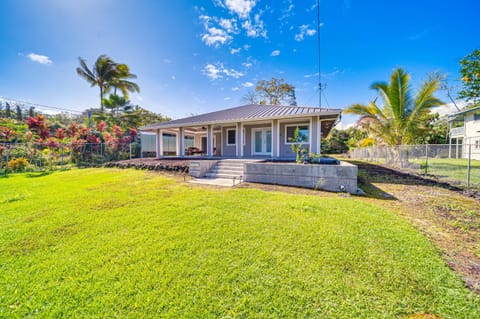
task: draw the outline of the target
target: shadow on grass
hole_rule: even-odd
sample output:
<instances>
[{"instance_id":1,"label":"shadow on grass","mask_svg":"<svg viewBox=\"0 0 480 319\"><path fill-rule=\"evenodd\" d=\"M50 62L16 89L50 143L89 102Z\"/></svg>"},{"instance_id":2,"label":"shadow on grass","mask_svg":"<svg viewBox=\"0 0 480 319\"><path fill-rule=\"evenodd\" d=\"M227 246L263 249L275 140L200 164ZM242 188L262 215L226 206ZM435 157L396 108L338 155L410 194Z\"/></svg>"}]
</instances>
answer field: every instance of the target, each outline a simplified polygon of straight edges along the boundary
<instances>
[{"instance_id":1,"label":"shadow on grass","mask_svg":"<svg viewBox=\"0 0 480 319\"><path fill-rule=\"evenodd\" d=\"M40 171L38 172L34 172L26 173L26 176L30 178L36 178L49 175L53 173L53 171Z\"/></svg>"},{"instance_id":2,"label":"shadow on grass","mask_svg":"<svg viewBox=\"0 0 480 319\"><path fill-rule=\"evenodd\" d=\"M463 189L445 182L435 180L418 175L403 172L380 165L361 161L347 159L345 161L358 166L358 179L359 185L367 194L367 196L371 196L376 198L380 193L380 198L385 198L385 193L379 188L373 185L372 183L379 184L383 183L390 184L413 185L430 186L435 186L459 192L463 191Z\"/></svg>"}]
</instances>

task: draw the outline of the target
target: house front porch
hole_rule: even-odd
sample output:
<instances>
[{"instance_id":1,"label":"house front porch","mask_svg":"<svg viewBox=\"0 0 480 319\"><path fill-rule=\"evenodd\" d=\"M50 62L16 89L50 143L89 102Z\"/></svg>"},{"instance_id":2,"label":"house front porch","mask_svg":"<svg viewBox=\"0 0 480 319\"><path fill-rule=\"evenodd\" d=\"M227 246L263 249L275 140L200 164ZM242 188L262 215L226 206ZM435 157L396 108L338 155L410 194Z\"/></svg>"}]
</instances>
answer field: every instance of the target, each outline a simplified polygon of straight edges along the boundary
<instances>
[{"instance_id":1,"label":"house front porch","mask_svg":"<svg viewBox=\"0 0 480 319\"><path fill-rule=\"evenodd\" d=\"M307 151L319 154L321 139L325 137L333 125L335 119L314 116L289 119L275 119L267 121L249 121L232 123L212 124L201 126L188 126L174 127L154 130L155 136L155 153L157 158L171 157L190 158L227 158L260 159L274 158L279 159L291 159L296 157L291 148L294 132L298 128L301 138L300 142Z\"/></svg>"}]
</instances>

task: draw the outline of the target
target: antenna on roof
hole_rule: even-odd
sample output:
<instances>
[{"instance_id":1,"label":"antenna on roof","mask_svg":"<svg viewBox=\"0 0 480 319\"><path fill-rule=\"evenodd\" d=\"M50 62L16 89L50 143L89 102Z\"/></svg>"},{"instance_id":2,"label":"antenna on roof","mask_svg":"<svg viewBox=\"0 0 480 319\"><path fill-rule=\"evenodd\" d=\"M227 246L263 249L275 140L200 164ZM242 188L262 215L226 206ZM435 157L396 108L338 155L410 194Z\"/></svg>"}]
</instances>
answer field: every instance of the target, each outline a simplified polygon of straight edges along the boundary
<instances>
[{"instance_id":1,"label":"antenna on roof","mask_svg":"<svg viewBox=\"0 0 480 319\"><path fill-rule=\"evenodd\" d=\"M318 78L319 98L319 107L322 108L322 94L324 95L323 91L326 89L326 83L324 84L321 79L322 78L321 71L321 38L320 31L321 27L320 12L320 0L317 0L317 33L318 41L317 40L318 47Z\"/></svg>"}]
</instances>

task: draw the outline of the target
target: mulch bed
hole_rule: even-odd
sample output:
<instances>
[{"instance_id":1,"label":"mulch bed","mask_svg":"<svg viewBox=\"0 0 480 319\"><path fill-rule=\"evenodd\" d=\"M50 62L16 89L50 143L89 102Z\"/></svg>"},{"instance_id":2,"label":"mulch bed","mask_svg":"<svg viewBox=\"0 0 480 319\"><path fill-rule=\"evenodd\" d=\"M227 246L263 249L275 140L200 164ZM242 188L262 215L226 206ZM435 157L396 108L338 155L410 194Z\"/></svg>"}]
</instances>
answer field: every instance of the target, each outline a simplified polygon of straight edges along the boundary
<instances>
[{"instance_id":1,"label":"mulch bed","mask_svg":"<svg viewBox=\"0 0 480 319\"><path fill-rule=\"evenodd\" d=\"M125 160L105 163L104 165L105 167L126 168L132 168L149 170L156 171L166 171L175 172L188 173L189 167L189 160L181 159L177 158L167 159L145 158L136 158L138 159Z\"/></svg>"}]
</instances>

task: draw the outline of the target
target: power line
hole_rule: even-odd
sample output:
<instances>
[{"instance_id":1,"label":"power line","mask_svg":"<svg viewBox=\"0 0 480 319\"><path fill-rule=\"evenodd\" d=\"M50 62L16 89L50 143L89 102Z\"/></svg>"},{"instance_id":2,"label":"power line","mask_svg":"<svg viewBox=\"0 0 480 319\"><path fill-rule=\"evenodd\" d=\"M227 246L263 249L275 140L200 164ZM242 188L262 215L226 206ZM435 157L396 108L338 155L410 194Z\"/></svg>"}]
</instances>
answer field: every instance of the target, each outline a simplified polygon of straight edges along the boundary
<instances>
[{"instance_id":1,"label":"power line","mask_svg":"<svg viewBox=\"0 0 480 319\"><path fill-rule=\"evenodd\" d=\"M317 25L318 49L318 71L319 99L319 106L321 109L322 105L322 92L321 73L321 52L320 54L321 46L321 39L320 30L321 26L320 17L320 0L317 0Z\"/></svg>"},{"instance_id":2,"label":"power line","mask_svg":"<svg viewBox=\"0 0 480 319\"><path fill-rule=\"evenodd\" d=\"M80 114L84 113L81 111L75 110L59 107L44 105L21 100L8 98L0 96L0 101L2 101L16 105L28 105L26 106L42 109L47 109L72 113Z\"/></svg>"}]
</instances>

